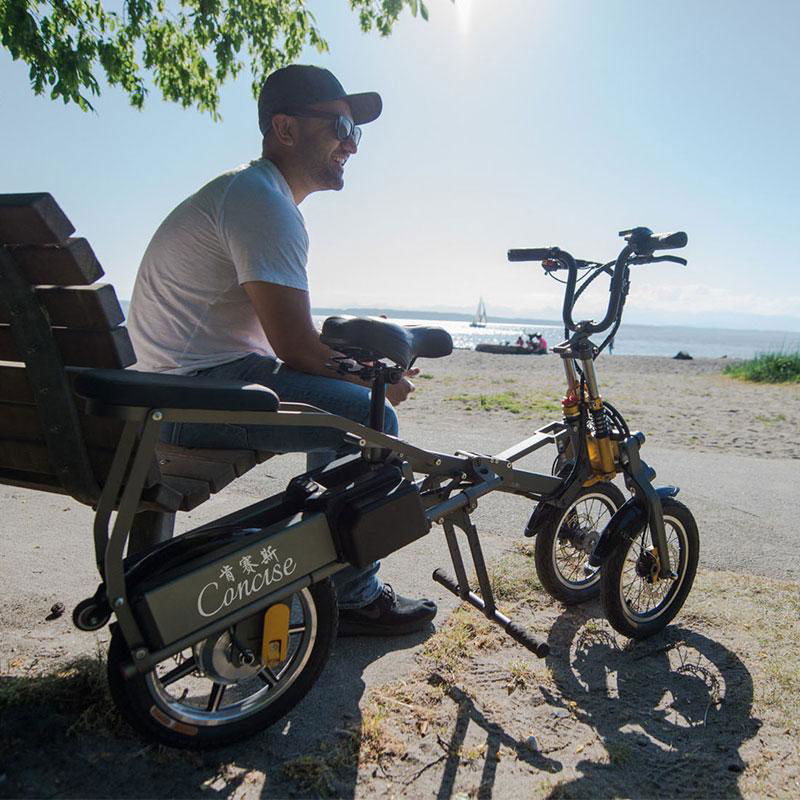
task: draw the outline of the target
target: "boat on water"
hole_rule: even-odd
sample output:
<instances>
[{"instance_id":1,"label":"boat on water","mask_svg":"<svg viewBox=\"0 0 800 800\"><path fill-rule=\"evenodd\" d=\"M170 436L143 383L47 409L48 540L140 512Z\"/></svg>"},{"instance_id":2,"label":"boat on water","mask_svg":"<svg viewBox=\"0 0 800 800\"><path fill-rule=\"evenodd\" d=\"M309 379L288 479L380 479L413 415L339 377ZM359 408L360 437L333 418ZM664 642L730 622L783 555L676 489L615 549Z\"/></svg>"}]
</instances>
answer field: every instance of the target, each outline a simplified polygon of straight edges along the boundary
<instances>
[{"instance_id":1,"label":"boat on water","mask_svg":"<svg viewBox=\"0 0 800 800\"><path fill-rule=\"evenodd\" d=\"M548 351L547 342L539 332L534 333L527 333L527 342L525 344L521 334L513 345L510 341L502 343L480 343L475 346L475 351L500 354L531 355L545 355Z\"/></svg>"},{"instance_id":2,"label":"boat on water","mask_svg":"<svg viewBox=\"0 0 800 800\"><path fill-rule=\"evenodd\" d=\"M487 343L480 343L475 346L476 352L481 352L499 354L534 355L543 355L546 351L538 351L524 346Z\"/></svg>"},{"instance_id":3,"label":"boat on water","mask_svg":"<svg viewBox=\"0 0 800 800\"><path fill-rule=\"evenodd\" d=\"M482 297L480 297L476 312L470 325L470 327L474 327L481 328L486 326L487 322L487 317L485 304Z\"/></svg>"}]
</instances>

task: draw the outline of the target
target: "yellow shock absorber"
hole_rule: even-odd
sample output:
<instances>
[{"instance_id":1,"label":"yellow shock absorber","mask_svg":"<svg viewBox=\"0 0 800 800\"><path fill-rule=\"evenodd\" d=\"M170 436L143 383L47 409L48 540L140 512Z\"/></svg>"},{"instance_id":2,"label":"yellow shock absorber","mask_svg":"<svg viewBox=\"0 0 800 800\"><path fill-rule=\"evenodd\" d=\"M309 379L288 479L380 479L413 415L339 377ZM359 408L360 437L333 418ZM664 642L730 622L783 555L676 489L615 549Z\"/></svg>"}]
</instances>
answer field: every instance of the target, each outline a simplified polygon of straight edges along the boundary
<instances>
[{"instance_id":1,"label":"yellow shock absorber","mask_svg":"<svg viewBox=\"0 0 800 800\"><path fill-rule=\"evenodd\" d=\"M574 420L580 414L577 395L573 392L570 392L561 400L562 410L565 420Z\"/></svg>"},{"instance_id":2,"label":"yellow shock absorber","mask_svg":"<svg viewBox=\"0 0 800 800\"><path fill-rule=\"evenodd\" d=\"M613 446L612 441L608 436L598 440L601 469L606 474L616 474L614 459Z\"/></svg>"},{"instance_id":3,"label":"yellow shock absorber","mask_svg":"<svg viewBox=\"0 0 800 800\"><path fill-rule=\"evenodd\" d=\"M282 603L279 603L270 607L264 615L262 644L262 664L271 668L285 660L288 654L290 607Z\"/></svg>"},{"instance_id":4,"label":"yellow shock absorber","mask_svg":"<svg viewBox=\"0 0 800 800\"><path fill-rule=\"evenodd\" d=\"M616 473L616 464L619 450L617 442L613 441L608 435L599 438L594 435L587 434L587 450L592 468L595 474L585 485L590 485L599 481L612 479ZM602 412L603 408L602 398L598 396L590 400L590 407L593 413Z\"/></svg>"},{"instance_id":5,"label":"yellow shock absorber","mask_svg":"<svg viewBox=\"0 0 800 800\"><path fill-rule=\"evenodd\" d=\"M603 472L599 447L597 441L593 435L587 434L586 439L587 451L592 469L595 474L599 475Z\"/></svg>"}]
</instances>

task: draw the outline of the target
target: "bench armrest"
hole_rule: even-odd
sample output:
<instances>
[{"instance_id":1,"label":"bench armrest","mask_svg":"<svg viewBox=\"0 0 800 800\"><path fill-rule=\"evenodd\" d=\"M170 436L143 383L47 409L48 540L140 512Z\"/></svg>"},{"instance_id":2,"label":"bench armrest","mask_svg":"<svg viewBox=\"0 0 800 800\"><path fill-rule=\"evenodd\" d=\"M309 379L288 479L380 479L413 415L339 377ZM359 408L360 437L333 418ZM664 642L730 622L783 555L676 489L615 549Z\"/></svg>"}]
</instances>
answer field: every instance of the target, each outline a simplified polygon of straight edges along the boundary
<instances>
[{"instance_id":1,"label":"bench armrest","mask_svg":"<svg viewBox=\"0 0 800 800\"><path fill-rule=\"evenodd\" d=\"M280 401L278 395L265 386L232 380L217 380L209 378L158 373L149 373L132 370L90 369L80 371L74 382L75 392L82 398L108 406L183 409L245 411L277 411Z\"/></svg>"}]
</instances>

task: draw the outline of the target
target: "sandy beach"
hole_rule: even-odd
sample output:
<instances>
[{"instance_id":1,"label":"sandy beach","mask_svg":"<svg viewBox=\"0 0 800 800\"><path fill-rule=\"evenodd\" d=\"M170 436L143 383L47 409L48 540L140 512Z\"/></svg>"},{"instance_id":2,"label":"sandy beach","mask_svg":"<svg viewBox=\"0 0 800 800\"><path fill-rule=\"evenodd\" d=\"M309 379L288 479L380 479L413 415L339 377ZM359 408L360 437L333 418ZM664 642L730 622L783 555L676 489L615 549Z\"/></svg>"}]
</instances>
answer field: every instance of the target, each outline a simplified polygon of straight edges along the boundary
<instances>
[{"instance_id":1,"label":"sandy beach","mask_svg":"<svg viewBox=\"0 0 800 800\"><path fill-rule=\"evenodd\" d=\"M429 578L432 567L449 563L440 529L386 560L383 574L404 593L425 593L441 604L435 632L392 640L341 640L318 685L285 722L236 747L208 754L179 753L140 741L111 711L101 670L107 631L83 634L71 627L70 609L96 588L91 545L91 511L67 498L0 486L3 513L0 654L0 797L385 797L796 796L800 791L800 758L797 753L800 681L796 660L800 564L792 510L800 469L800 385L752 385L723 376L725 360L603 356L596 362L601 391L648 440L646 450L667 481L679 482L701 526L701 570L683 614L663 634L634 646L612 632L596 606L565 610L532 583L531 541L520 536L531 507L515 497L488 497L475 514L492 572L505 578L502 605L551 642L553 654L542 662L502 637L476 613L456 609L456 600ZM556 417L564 380L558 357L501 356L459 351L446 359L421 361L416 394L399 409L402 439L431 449L497 453ZM267 462L179 521L181 531L278 490L302 468L302 457L290 454ZM77 657L85 658L55 681L49 676ZM53 618L50 608L63 602L68 613Z\"/></svg>"},{"instance_id":2,"label":"sandy beach","mask_svg":"<svg viewBox=\"0 0 800 800\"><path fill-rule=\"evenodd\" d=\"M722 452L761 458L800 458L800 385L766 385L734 380L722 374L727 359L696 359L688 361L646 356L601 356L595 364L602 396L622 412L632 430L641 430L658 445L704 452ZM437 445L450 451L466 427L477 442L494 443L499 437L511 443L528 435L531 429L558 417L558 401L564 391L565 381L561 359L549 353L546 357L481 354L471 351L456 351L450 358L421 361L416 396L401 409L404 438L436 436ZM513 394L525 408L517 413L481 410L480 395L491 396L503 393ZM431 425L431 409L436 409L436 425ZM486 444L475 449L481 453L491 448Z\"/></svg>"}]
</instances>

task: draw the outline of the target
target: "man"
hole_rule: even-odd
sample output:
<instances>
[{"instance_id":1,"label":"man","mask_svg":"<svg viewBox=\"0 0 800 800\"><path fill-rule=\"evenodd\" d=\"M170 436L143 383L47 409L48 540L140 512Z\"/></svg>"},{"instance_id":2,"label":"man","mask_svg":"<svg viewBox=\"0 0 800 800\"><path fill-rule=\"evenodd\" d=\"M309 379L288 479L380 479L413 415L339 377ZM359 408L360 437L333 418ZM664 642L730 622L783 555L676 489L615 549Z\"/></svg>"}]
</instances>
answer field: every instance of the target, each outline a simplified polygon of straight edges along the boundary
<instances>
[{"instance_id":1,"label":"man","mask_svg":"<svg viewBox=\"0 0 800 800\"><path fill-rule=\"evenodd\" d=\"M311 66L293 65L272 73L263 85L258 102L259 125L263 136L262 157L216 178L174 209L158 229L143 256L132 297L129 326L138 359L136 369L250 381L271 387L285 401L308 403L366 425L369 418L369 389L358 379L335 374L327 365L335 353L322 343L313 323L306 271L308 238L299 205L311 192L343 189L345 164L357 151L362 125L378 118L383 104L377 92L348 95L330 71ZM431 600L414 601L399 596L378 578L378 562L363 570L348 568L334 576L339 600L341 635L386 635L406 633L426 627L437 613ZM343 450L343 435L333 430L254 426L175 425L171 442L192 446L260 449L275 452L307 452L309 470L325 464ZM418 372L413 369L400 383L388 386L384 431L396 436L398 427L393 405L402 402L414 388L409 378Z\"/></svg>"}]
</instances>

